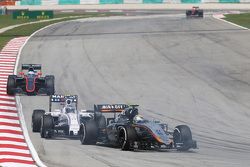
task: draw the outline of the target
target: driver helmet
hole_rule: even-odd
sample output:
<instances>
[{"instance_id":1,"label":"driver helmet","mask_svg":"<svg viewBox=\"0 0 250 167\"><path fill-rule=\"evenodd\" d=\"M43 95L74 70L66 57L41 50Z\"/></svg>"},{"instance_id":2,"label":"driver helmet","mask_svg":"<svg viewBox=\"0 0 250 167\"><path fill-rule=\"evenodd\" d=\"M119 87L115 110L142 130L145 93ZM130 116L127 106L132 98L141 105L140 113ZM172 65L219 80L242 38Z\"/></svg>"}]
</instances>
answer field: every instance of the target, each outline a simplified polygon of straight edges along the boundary
<instances>
[{"instance_id":1,"label":"driver helmet","mask_svg":"<svg viewBox=\"0 0 250 167\"><path fill-rule=\"evenodd\" d=\"M138 109L136 108L128 108L126 109L125 110L125 114L129 119L133 119L137 114L138 116Z\"/></svg>"},{"instance_id":2,"label":"driver helmet","mask_svg":"<svg viewBox=\"0 0 250 167\"><path fill-rule=\"evenodd\" d=\"M35 74L34 68L31 67L30 69L29 67L28 74L32 75Z\"/></svg>"},{"instance_id":3,"label":"driver helmet","mask_svg":"<svg viewBox=\"0 0 250 167\"><path fill-rule=\"evenodd\" d=\"M65 110L66 113L74 113L74 108L68 107L66 107Z\"/></svg>"}]
</instances>

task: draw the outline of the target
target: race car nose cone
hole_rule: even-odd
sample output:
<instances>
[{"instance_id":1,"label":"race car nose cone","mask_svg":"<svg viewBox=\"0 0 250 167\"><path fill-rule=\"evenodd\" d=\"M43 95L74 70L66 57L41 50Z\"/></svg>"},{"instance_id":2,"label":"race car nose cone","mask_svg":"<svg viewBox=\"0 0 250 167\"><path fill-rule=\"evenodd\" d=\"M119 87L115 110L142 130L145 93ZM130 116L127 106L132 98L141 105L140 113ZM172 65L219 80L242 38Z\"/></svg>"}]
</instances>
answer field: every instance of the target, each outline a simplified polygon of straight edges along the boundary
<instances>
[{"instance_id":1,"label":"race car nose cone","mask_svg":"<svg viewBox=\"0 0 250 167\"><path fill-rule=\"evenodd\" d=\"M78 131L73 131L74 136L75 135L78 135Z\"/></svg>"}]
</instances>

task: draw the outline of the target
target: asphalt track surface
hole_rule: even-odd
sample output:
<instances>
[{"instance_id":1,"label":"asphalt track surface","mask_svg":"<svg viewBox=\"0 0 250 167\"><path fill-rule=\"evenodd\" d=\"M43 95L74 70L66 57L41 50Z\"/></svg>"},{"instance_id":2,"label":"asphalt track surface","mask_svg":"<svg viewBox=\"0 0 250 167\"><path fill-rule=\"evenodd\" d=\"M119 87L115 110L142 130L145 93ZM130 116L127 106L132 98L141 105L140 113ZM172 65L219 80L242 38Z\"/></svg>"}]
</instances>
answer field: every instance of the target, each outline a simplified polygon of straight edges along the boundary
<instances>
[{"instance_id":1,"label":"asphalt track surface","mask_svg":"<svg viewBox=\"0 0 250 167\"><path fill-rule=\"evenodd\" d=\"M54 74L56 78L56 92L66 94L79 94L79 108L86 108L91 109L95 103L133 103L140 104L140 113L147 118L160 120L168 123L171 128L179 124L186 124L190 126L193 132L193 138L197 140L199 149L187 152L167 151L123 151L109 147L97 146L86 146L80 145L80 141L76 139L69 139L61 137L49 140L41 139L39 134L31 132L31 127L28 128L32 141L42 161L50 167L63 166L81 167L92 166L130 167L134 166L141 167L163 166L184 167L233 167L237 166L248 167L250 163L250 110L250 97L249 93L250 87L250 32L210 17L202 19L187 19L183 16L179 16L152 18L106 20L102 21L74 21L58 24L48 28L36 34L25 46L19 63L42 63L44 74ZM32 110L38 108L48 109L48 97L23 97L21 99L27 126L31 124Z\"/></svg>"}]
</instances>

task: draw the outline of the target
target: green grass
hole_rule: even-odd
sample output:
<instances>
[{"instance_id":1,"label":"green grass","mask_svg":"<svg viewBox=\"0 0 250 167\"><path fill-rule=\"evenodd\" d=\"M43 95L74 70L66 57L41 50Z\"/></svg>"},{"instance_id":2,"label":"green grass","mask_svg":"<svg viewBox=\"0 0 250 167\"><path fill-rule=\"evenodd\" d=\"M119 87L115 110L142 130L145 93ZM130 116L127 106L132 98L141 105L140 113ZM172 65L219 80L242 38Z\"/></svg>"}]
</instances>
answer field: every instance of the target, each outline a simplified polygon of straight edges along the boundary
<instances>
[{"instance_id":1,"label":"green grass","mask_svg":"<svg viewBox=\"0 0 250 167\"><path fill-rule=\"evenodd\" d=\"M250 28L250 13L244 13L242 14L229 14L225 15L226 17L227 18L223 18L226 20L239 25L247 28Z\"/></svg>"},{"instance_id":2,"label":"green grass","mask_svg":"<svg viewBox=\"0 0 250 167\"><path fill-rule=\"evenodd\" d=\"M16 20L12 19L12 15L0 15L0 28L1 28L17 24L20 24L33 21L35 20Z\"/></svg>"},{"instance_id":3,"label":"green grass","mask_svg":"<svg viewBox=\"0 0 250 167\"><path fill-rule=\"evenodd\" d=\"M62 18L64 19L56 20L52 20L45 22L35 23L27 25L23 25L12 29L0 34L0 50L5 46L7 42L16 37L27 36L31 35L32 33L48 25L64 21L77 19L75 18ZM93 13L89 14L72 14L74 15L66 14L58 15L55 17L60 17L75 16L79 16L78 18L97 17L101 17L115 15L119 15L121 14L113 13ZM1 19L0 17L0 21L2 21ZM21 19L20 21L22 21Z\"/></svg>"}]
</instances>

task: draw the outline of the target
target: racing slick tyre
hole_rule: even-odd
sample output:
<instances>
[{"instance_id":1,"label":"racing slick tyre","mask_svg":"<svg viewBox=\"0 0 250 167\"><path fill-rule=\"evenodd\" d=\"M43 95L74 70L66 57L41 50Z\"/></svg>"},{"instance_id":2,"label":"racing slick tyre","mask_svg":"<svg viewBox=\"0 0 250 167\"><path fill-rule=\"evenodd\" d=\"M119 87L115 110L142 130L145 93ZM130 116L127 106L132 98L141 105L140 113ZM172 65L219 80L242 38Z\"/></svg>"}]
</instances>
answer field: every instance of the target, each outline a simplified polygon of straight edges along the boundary
<instances>
[{"instance_id":1,"label":"racing slick tyre","mask_svg":"<svg viewBox=\"0 0 250 167\"><path fill-rule=\"evenodd\" d=\"M53 95L55 93L54 82L55 79L53 75L49 75L45 76L45 84L47 91L47 95Z\"/></svg>"},{"instance_id":2,"label":"racing slick tyre","mask_svg":"<svg viewBox=\"0 0 250 167\"><path fill-rule=\"evenodd\" d=\"M96 144L98 135L98 128L95 121L91 120L85 122L80 125L80 131L79 129L80 134L80 138L81 144Z\"/></svg>"},{"instance_id":3,"label":"racing slick tyre","mask_svg":"<svg viewBox=\"0 0 250 167\"><path fill-rule=\"evenodd\" d=\"M186 13L186 17L189 18L191 14L191 11L187 10Z\"/></svg>"},{"instance_id":4,"label":"racing slick tyre","mask_svg":"<svg viewBox=\"0 0 250 167\"><path fill-rule=\"evenodd\" d=\"M97 124L98 122L98 128L102 129L106 128L106 118L102 115L98 120Z\"/></svg>"},{"instance_id":5,"label":"racing slick tyre","mask_svg":"<svg viewBox=\"0 0 250 167\"><path fill-rule=\"evenodd\" d=\"M43 114L44 116L45 111L44 110L36 109L38 110L33 110L32 119L32 131L35 132L40 132L41 126L41 121Z\"/></svg>"},{"instance_id":6,"label":"racing slick tyre","mask_svg":"<svg viewBox=\"0 0 250 167\"><path fill-rule=\"evenodd\" d=\"M41 127L40 134L42 138L51 138L53 134L54 127L54 123L53 118L51 115L43 115L41 121Z\"/></svg>"},{"instance_id":7,"label":"racing slick tyre","mask_svg":"<svg viewBox=\"0 0 250 167\"><path fill-rule=\"evenodd\" d=\"M174 130L173 135L174 147L179 151L186 151L190 149L191 147L192 149L192 143L193 143L191 130L190 129L187 125L178 125L180 126L176 126Z\"/></svg>"},{"instance_id":8,"label":"racing slick tyre","mask_svg":"<svg viewBox=\"0 0 250 167\"><path fill-rule=\"evenodd\" d=\"M64 135L68 136L70 134L69 131L69 126L66 126L63 131L64 133Z\"/></svg>"},{"instance_id":9,"label":"racing slick tyre","mask_svg":"<svg viewBox=\"0 0 250 167\"><path fill-rule=\"evenodd\" d=\"M203 18L203 10L201 10L198 12L198 16Z\"/></svg>"},{"instance_id":10,"label":"racing slick tyre","mask_svg":"<svg viewBox=\"0 0 250 167\"><path fill-rule=\"evenodd\" d=\"M134 142L136 139L136 133L134 129L130 127L126 127L122 126L119 128L119 132L118 141L120 145L121 149L122 150L126 151L130 150L133 150L133 146Z\"/></svg>"},{"instance_id":11,"label":"racing slick tyre","mask_svg":"<svg viewBox=\"0 0 250 167\"><path fill-rule=\"evenodd\" d=\"M8 76L7 87L7 94L10 95L15 95L16 81L17 76L15 75L10 75Z\"/></svg>"}]
</instances>

